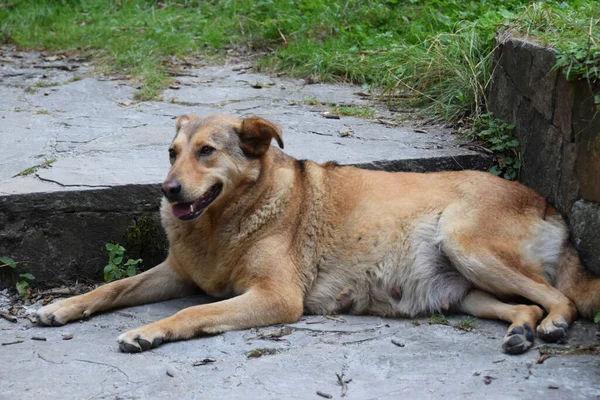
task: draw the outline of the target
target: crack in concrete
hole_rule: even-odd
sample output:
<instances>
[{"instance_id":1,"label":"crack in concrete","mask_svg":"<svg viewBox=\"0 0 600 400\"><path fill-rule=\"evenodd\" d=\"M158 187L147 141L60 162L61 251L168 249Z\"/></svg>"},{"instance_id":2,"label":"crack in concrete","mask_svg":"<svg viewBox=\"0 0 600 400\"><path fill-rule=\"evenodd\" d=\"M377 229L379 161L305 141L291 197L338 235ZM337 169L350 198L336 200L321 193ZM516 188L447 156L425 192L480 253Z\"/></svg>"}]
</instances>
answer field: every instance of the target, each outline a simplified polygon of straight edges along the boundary
<instances>
[{"instance_id":1,"label":"crack in concrete","mask_svg":"<svg viewBox=\"0 0 600 400\"><path fill-rule=\"evenodd\" d=\"M372 337L356 340L343 342L329 341L320 341L320 343L326 344L335 345L339 344L344 346L346 345L350 345L362 343L385 338L389 337L395 334L396 333L391 333L389 334L380 335Z\"/></svg>"},{"instance_id":2,"label":"crack in concrete","mask_svg":"<svg viewBox=\"0 0 600 400\"><path fill-rule=\"evenodd\" d=\"M344 335L350 335L360 333L371 332L375 332L379 329L375 328L369 328L362 330L353 331L339 330L322 330L310 328L301 327L297 327L286 325L286 326L295 331L303 331L319 333L325 334L330 333L336 333Z\"/></svg>"},{"instance_id":3,"label":"crack in concrete","mask_svg":"<svg viewBox=\"0 0 600 400\"><path fill-rule=\"evenodd\" d=\"M127 126L120 128L123 129L132 129L140 127L148 126L150 124L145 123L143 124L135 125L131 126Z\"/></svg>"},{"instance_id":4,"label":"crack in concrete","mask_svg":"<svg viewBox=\"0 0 600 400\"><path fill-rule=\"evenodd\" d=\"M318 135L321 136L328 136L332 137L335 135L331 134L328 134L315 131L307 131L307 133L312 134Z\"/></svg>"},{"instance_id":5,"label":"crack in concrete","mask_svg":"<svg viewBox=\"0 0 600 400\"><path fill-rule=\"evenodd\" d=\"M143 382L136 381L132 381L128 375L127 373L126 373L118 367L111 364L81 359L75 359L71 361L93 364L104 366L112 368L116 370L122 374L127 378L128 382L135 383L141 383Z\"/></svg>"},{"instance_id":6,"label":"crack in concrete","mask_svg":"<svg viewBox=\"0 0 600 400\"><path fill-rule=\"evenodd\" d=\"M97 188L110 188L113 186L105 185L95 185L75 184L64 184L60 182L50 179L41 177L36 173L35 175L39 180L56 184L62 187L76 187Z\"/></svg>"},{"instance_id":7,"label":"crack in concrete","mask_svg":"<svg viewBox=\"0 0 600 400\"><path fill-rule=\"evenodd\" d=\"M38 352L37 353L37 357L46 362L58 365L66 364L63 362L56 362L48 359L43 356Z\"/></svg>"}]
</instances>

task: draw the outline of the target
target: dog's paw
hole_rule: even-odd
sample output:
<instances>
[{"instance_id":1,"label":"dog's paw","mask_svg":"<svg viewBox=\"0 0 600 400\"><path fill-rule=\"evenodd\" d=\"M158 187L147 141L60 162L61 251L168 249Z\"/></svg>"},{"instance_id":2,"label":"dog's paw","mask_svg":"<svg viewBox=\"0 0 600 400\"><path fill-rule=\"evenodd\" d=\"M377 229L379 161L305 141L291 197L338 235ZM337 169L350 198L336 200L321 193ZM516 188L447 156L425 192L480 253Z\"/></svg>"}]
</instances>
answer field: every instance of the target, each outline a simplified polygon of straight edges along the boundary
<instances>
[{"instance_id":1,"label":"dog's paw","mask_svg":"<svg viewBox=\"0 0 600 400\"><path fill-rule=\"evenodd\" d=\"M559 317L552 320L546 318L537 328L537 333L538 337L547 342L562 342L566 339L568 330L568 324L563 317Z\"/></svg>"},{"instance_id":2,"label":"dog's paw","mask_svg":"<svg viewBox=\"0 0 600 400\"><path fill-rule=\"evenodd\" d=\"M72 299L66 299L40 308L36 313L37 324L52 326L58 326L63 325L71 321L88 317L87 313L85 309L82 305L72 301Z\"/></svg>"},{"instance_id":3,"label":"dog's paw","mask_svg":"<svg viewBox=\"0 0 600 400\"><path fill-rule=\"evenodd\" d=\"M131 353L144 351L158 346L164 341L164 335L159 329L155 328L150 324L137 329L132 330L122 334L117 339L120 350L123 352Z\"/></svg>"},{"instance_id":4,"label":"dog's paw","mask_svg":"<svg viewBox=\"0 0 600 400\"><path fill-rule=\"evenodd\" d=\"M509 329L504 338L502 348L505 353L514 355L523 353L529 349L534 344L534 333L532 328L528 322L524 324L515 326Z\"/></svg>"}]
</instances>

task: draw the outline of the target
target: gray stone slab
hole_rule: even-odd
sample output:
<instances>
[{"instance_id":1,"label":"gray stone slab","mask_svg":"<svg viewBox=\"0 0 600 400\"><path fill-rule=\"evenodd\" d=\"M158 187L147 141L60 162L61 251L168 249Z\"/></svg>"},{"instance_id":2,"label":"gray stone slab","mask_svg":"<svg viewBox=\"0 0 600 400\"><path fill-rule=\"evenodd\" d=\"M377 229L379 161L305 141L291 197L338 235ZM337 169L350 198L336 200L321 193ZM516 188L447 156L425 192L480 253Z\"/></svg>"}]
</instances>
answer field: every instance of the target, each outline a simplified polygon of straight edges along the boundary
<instances>
[{"instance_id":1,"label":"gray stone slab","mask_svg":"<svg viewBox=\"0 0 600 400\"><path fill-rule=\"evenodd\" d=\"M426 134L417 132L409 126L391 128L375 119L367 120L343 116L338 120L325 119L320 114L334 105L356 105L373 108L378 116L389 118L391 113L387 109L356 93L361 91L360 87L348 85L319 84L309 85L302 80L280 78L250 72L235 66L215 66L192 70L191 76L178 77L177 88L164 91L161 101L137 103L132 100L134 88L118 80L101 80L95 77L81 77L72 72L39 67L51 65L35 53L23 53L20 61L6 64L0 70L0 96L7 99L0 108L0 145L11 149L9 156L0 162L0 193L9 194L54 191L49 182L60 188L102 187L161 182L169 169L166 149L173 136L175 116L186 114L226 113L240 116L259 115L280 124L283 129L287 153L298 158L308 158L321 162L332 160L345 164L358 164L366 166L405 160L423 160L425 166L417 170L431 170L430 160L441 160L444 168L485 168L490 162L489 157L461 147L461 142L446 129L439 127L429 127ZM47 168L38 168L24 185L15 175L43 164L45 160L54 160ZM51 87L38 87L44 74L50 74ZM353 131L351 137L340 137L340 131ZM79 80L61 78L65 73L70 73ZM23 74L30 74L32 81L25 79ZM465 157L472 160L465 163ZM457 161L462 158L464 165Z\"/></svg>"},{"instance_id":2,"label":"gray stone slab","mask_svg":"<svg viewBox=\"0 0 600 400\"><path fill-rule=\"evenodd\" d=\"M587 261L586 267L600 277L600 260L596 255L600 248L600 236L598 232L598 227L600 227L600 204L583 200L578 200L572 206L570 223L571 221L573 240L582 258Z\"/></svg>"},{"instance_id":3,"label":"gray stone slab","mask_svg":"<svg viewBox=\"0 0 600 400\"><path fill-rule=\"evenodd\" d=\"M538 352L534 350L520 356L508 356L500 352L501 340L506 328L505 323L477 320L473 331L468 332L449 326L429 325L426 319L419 319L419 327L411 321L364 316L341 316L345 323L318 316L305 316L297 323L288 325L293 332L277 341L260 339L257 329L246 330L167 344L141 354L121 354L114 339L122 332L173 314L182 308L212 301L200 296L120 310L96 316L87 321L54 328L34 326L23 318L16 325L0 319L0 343L24 340L17 344L0 347L0 355L5 365L10 365L9 373L0 374L0 398L12 399L40 398L49 399L79 398L84 399L174 399L226 398L231 399L318 399L317 390L341 399L341 390L335 373L351 378L345 399L441 398L488 399L517 399L533 395L551 399L588 399L600 396L600 357L592 355L559 355L536 364ZM569 346L594 342L595 326L589 323L576 322L570 335ZM253 358L246 357L253 349L274 349L274 354ZM192 363L207 358L216 359L214 363L193 367ZM32 336L43 336L47 341L33 341ZM393 345L392 339L404 343L404 348ZM74 335L70 341L62 340L64 334ZM453 325L462 317L450 318ZM486 376L491 376L489 385L485 383Z\"/></svg>"}]
</instances>

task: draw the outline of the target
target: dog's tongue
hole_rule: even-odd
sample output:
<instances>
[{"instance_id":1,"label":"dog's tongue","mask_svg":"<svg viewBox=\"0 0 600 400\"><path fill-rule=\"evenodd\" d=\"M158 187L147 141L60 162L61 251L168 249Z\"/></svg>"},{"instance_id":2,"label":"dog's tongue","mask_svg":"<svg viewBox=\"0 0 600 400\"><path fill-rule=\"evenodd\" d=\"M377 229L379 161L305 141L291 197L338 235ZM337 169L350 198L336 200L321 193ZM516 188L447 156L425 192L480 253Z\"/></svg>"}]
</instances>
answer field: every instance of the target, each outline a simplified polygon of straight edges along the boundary
<instances>
[{"instance_id":1,"label":"dog's tongue","mask_svg":"<svg viewBox=\"0 0 600 400\"><path fill-rule=\"evenodd\" d=\"M189 202L191 203L179 203L172 206L172 211L175 217L180 218L191 213L192 211L190 206L194 203Z\"/></svg>"}]
</instances>

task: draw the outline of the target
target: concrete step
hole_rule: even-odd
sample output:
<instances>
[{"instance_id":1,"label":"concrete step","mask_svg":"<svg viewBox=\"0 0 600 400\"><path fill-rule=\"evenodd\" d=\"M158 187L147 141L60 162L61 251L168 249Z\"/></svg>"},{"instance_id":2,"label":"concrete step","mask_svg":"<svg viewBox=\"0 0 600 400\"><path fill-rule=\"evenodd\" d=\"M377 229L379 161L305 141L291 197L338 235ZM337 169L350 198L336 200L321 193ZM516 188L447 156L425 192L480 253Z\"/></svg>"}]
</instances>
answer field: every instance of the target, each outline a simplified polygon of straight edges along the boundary
<instances>
[{"instance_id":1,"label":"concrete step","mask_svg":"<svg viewBox=\"0 0 600 400\"><path fill-rule=\"evenodd\" d=\"M437 126L417 129L406 123L399 127L387 109L364 96L360 87L348 85L308 84L302 80L283 79L250 72L245 65L214 66L190 70L162 95L162 100L138 103L132 100L135 89L122 81L86 76L88 67L49 69L31 52L1 68L0 145L6 149L0 167L0 253L19 261L19 271L32 273L41 282L49 285L76 279L102 279L102 270L108 259L104 244L115 241L126 247L130 257L143 257L145 267L150 267L164 258L166 246L157 213L161 196L159 187L169 168L167 148L174 135L174 118L184 114L230 114L242 117L258 115L282 126L286 152L295 157L393 171L430 171L490 168L491 156L461 147L461 141L449 129ZM322 113L336 106L369 107L375 111L375 117L368 119L344 116L339 119L324 118Z\"/></svg>"}]
</instances>

